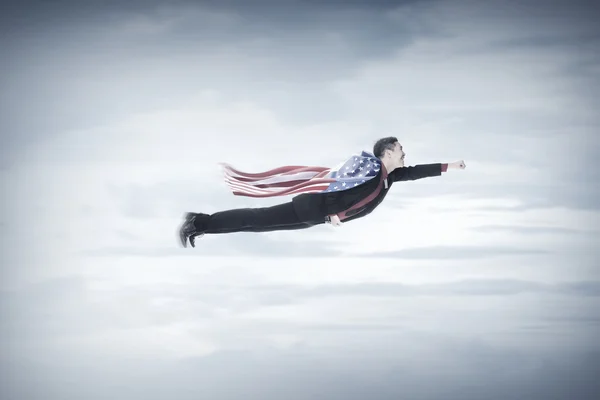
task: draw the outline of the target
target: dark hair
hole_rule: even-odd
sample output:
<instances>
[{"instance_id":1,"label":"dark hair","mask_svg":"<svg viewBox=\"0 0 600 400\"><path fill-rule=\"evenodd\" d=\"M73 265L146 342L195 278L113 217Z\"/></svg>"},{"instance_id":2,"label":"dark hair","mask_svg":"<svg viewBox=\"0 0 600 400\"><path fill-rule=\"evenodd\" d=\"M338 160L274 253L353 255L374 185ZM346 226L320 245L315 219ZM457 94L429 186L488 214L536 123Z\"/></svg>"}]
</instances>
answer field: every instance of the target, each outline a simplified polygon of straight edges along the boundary
<instances>
[{"instance_id":1,"label":"dark hair","mask_svg":"<svg viewBox=\"0 0 600 400\"><path fill-rule=\"evenodd\" d=\"M373 149L373 153L376 157L381 158L386 150L394 150L395 145L398 140L396 137L387 137L377 140L377 141L374 145Z\"/></svg>"}]
</instances>

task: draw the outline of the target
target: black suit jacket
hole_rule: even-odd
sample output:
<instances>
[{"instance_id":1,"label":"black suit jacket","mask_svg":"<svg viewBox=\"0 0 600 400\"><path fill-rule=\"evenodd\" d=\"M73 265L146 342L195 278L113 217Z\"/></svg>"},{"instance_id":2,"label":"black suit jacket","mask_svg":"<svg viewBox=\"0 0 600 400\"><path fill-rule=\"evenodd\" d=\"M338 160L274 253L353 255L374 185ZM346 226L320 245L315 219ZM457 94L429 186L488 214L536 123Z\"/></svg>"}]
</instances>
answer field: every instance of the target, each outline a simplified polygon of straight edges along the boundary
<instances>
[{"instance_id":1,"label":"black suit jacket","mask_svg":"<svg viewBox=\"0 0 600 400\"><path fill-rule=\"evenodd\" d=\"M335 214L348 209L355 205L375 191L379 183L383 169L381 169L378 174L366 183L344 191L323 193L306 193L295 196L292 200L297 214L301 221L314 222L323 222L327 216ZM353 210L351 215L346 218L344 222L368 215L382 202L394 182L405 181L412 181L428 177L440 176L442 172L442 163L424 164L414 166L397 168L389 173L387 179L387 188L383 188L377 197L364 206L357 210Z\"/></svg>"}]
</instances>

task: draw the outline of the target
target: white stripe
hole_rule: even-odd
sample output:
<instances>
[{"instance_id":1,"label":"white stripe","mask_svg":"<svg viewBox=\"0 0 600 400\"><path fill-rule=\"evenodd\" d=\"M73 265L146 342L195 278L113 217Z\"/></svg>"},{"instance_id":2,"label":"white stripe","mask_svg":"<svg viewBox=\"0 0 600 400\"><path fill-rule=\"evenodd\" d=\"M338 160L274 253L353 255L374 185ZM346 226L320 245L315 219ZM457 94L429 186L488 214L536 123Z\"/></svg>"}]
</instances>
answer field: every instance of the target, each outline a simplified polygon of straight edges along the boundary
<instances>
[{"instance_id":1,"label":"white stripe","mask_svg":"<svg viewBox=\"0 0 600 400\"><path fill-rule=\"evenodd\" d=\"M258 188L243 182L234 181L226 179L226 183L231 187L235 188L239 190L255 193L272 193L277 192L281 190L280 188Z\"/></svg>"},{"instance_id":2,"label":"white stripe","mask_svg":"<svg viewBox=\"0 0 600 400\"><path fill-rule=\"evenodd\" d=\"M224 167L223 165L223 170L230 174L231 176L235 176L244 178L248 178L252 179L254 178L250 176L246 176L242 175L244 174L243 172L239 173L233 171L233 167L226 165ZM291 172L291 171L287 172L279 172L274 174L273 176L277 176L280 174L288 173ZM315 173L315 174L320 172L318 171L299 171L302 172ZM297 167L298 170L306 167ZM267 172L266 170L265 172L261 172L261 174Z\"/></svg>"},{"instance_id":3,"label":"white stripe","mask_svg":"<svg viewBox=\"0 0 600 400\"><path fill-rule=\"evenodd\" d=\"M264 192L268 193L273 192L278 192L282 190L286 190L292 187L282 188L259 188L245 182L242 182L225 177L225 182L230 186L234 186L241 189L246 190L252 191L257 193L260 192ZM315 185L327 185L327 182L315 182L307 186L308 187Z\"/></svg>"},{"instance_id":4,"label":"white stripe","mask_svg":"<svg viewBox=\"0 0 600 400\"><path fill-rule=\"evenodd\" d=\"M224 179L228 182L235 182L241 185L256 186L256 185L286 182L296 180L308 181L312 178L318 174L314 173L304 173L302 174L298 174L292 175L293 179L290 180L283 177L275 177L270 179L266 179L261 181L252 182L248 182L240 181L234 178L224 174ZM326 179L326 177L316 178L319 179ZM306 177L301 177L301 175L309 175Z\"/></svg>"},{"instance_id":5,"label":"white stripe","mask_svg":"<svg viewBox=\"0 0 600 400\"><path fill-rule=\"evenodd\" d=\"M244 185L234 182L227 182L228 186L231 188L237 189L237 190L249 192L254 193L261 193L270 192L263 189L257 188L251 187L253 186Z\"/></svg>"},{"instance_id":6,"label":"white stripe","mask_svg":"<svg viewBox=\"0 0 600 400\"><path fill-rule=\"evenodd\" d=\"M258 189L251 186L243 185L236 183L229 183L228 186L233 190L238 191L255 194L262 194L277 193L290 188L277 189L273 188L265 189ZM328 183L316 183L299 188L295 189L285 194L292 194L306 190L310 190L321 186L326 187Z\"/></svg>"},{"instance_id":7,"label":"white stripe","mask_svg":"<svg viewBox=\"0 0 600 400\"><path fill-rule=\"evenodd\" d=\"M236 191L240 191L248 193L259 194L267 194L280 193L286 190L288 190L291 188L285 188L277 189L273 188L267 189L258 189L244 186L236 184L228 184L229 188ZM310 190L312 188L324 186L325 187L328 185L325 183L314 183L316 184L309 185L294 189L288 192L290 194L297 193L295 192L300 192L306 189Z\"/></svg>"},{"instance_id":8,"label":"white stripe","mask_svg":"<svg viewBox=\"0 0 600 400\"><path fill-rule=\"evenodd\" d=\"M258 181L252 181L252 184L256 185L261 184L277 183L298 180L309 180L315 176L320 172L303 172L299 173L282 176L276 176ZM235 176L231 174L226 173L229 177L235 178Z\"/></svg>"},{"instance_id":9,"label":"white stripe","mask_svg":"<svg viewBox=\"0 0 600 400\"><path fill-rule=\"evenodd\" d=\"M231 166L226 165L222 165L223 171L225 173L233 177L238 177L243 178L254 179L254 178L247 176L242 175L237 173L233 171ZM282 176L290 176L288 177L297 176L301 176L304 174L309 174L316 175L322 173L322 171L300 171L302 172L298 172L294 175L290 175L289 172L284 175L279 175L285 173L281 172L277 174L273 176L275 177ZM330 169L329 170L328 174L335 170Z\"/></svg>"}]
</instances>

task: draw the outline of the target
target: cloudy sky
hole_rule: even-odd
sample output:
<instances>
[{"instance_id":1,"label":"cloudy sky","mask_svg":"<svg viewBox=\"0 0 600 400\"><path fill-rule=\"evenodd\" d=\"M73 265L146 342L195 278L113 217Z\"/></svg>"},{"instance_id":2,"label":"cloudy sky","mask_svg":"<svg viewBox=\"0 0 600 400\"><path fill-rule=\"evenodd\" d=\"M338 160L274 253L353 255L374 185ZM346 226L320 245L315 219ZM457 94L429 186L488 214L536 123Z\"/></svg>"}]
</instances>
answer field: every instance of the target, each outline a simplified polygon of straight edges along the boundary
<instances>
[{"instance_id":1,"label":"cloudy sky","mask_svg":"<svg viewBox=\"0 0 600 400\"><path fill-rule=\"evenodd\" d=\"M0 168L2 191L0 290L0 397L7 400L54 399L339 399L590 399L600 392L600 342L599 188L600 120L596 104L600 91L600 30L595 25L600 13L591 2L492 1L252 1L90 3L84 7L70 1L3 3L0 15ZM408 164L465 160L468 169L425 180L397 184L375 213L337 228L324 226L305 231L205 236L195 249L181 249L175 235L183 213L277 204L290 198L260 200L231 196L216 164L223 161L252 173L286 164L334 165L388 135L398 136L406 150Z\"/></svg>"}]
</instances>

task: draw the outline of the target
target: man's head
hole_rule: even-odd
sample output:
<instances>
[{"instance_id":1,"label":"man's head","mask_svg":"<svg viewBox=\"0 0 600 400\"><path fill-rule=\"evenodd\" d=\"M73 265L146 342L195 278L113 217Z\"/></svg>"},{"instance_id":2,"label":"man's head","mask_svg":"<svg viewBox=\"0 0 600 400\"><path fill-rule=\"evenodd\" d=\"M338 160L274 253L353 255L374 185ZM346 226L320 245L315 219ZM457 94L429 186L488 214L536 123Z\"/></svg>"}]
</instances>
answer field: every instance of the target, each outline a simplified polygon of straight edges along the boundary
<instances>
[{"instance_id":1,"label":"man's head","mask_svg":"<svg viewBox=\"0 0 600 400\"><path fill-rule=\"evenodd\" d=\"M373 154L380 159L386 164L386 168L392 169L404 166L404 162L405 154L402 146L398 141L396 137L387 137L378 140L374 145L373 150Z\"/></svg>"}]
</instances>

